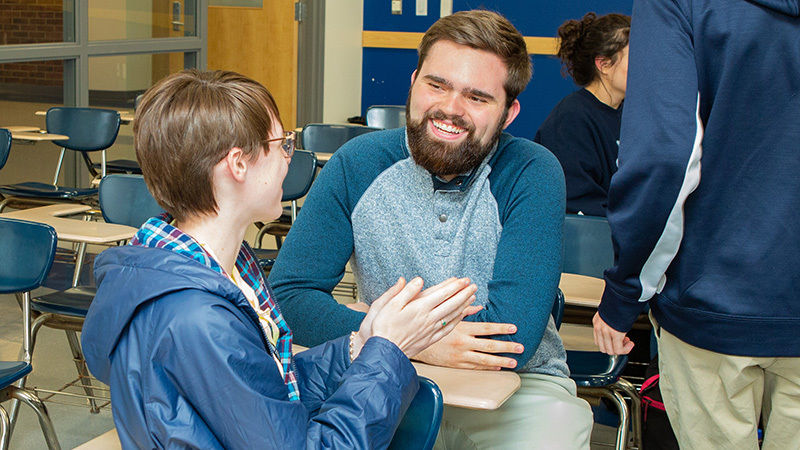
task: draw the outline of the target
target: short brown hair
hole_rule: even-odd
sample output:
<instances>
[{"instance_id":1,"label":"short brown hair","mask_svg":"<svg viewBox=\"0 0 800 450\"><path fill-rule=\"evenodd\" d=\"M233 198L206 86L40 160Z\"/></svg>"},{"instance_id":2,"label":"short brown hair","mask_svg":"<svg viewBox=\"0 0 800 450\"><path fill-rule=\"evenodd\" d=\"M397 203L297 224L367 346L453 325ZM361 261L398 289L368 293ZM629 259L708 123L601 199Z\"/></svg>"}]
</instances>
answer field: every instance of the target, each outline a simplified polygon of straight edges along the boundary
<instances>
[{"instance_id":1,"label":"short brown hair","mask_svg":"<svg viewBox=\"0 0 800 450\"><path fill-rule=\"evenodd\" d=\"M217 203L213 192L212 169L234 147L240 147L248 157L253 158L263 148L273 126L273 120L280 122L279 112L273 98L264 86L246 76L226 71L200 71L192 69L173 74L161 80L146 92L137 109L133 127L135 151L147 185L158 203L178 221L183 220L188 216L217 212Z\"/></svg>"},{"instance_id":2,"label":"short brown hair","mask_svg":"<svg viewBox=\"0 0 800 450\"><path fill-rule=\"evenodd\" d=\"M418 49L419 56L417 70L419 72L432 46L440 40L450 41L457 44L468 46L475 49L488 51L495 54L503 60L507 69L507 75L504 87L507 97L505 106L509 106L526 87L532 76L532 65L523 36L505 17L494 12L483 10L459 11L441 18L432 25L426 32Z\"/></svg>"}]
</instances>

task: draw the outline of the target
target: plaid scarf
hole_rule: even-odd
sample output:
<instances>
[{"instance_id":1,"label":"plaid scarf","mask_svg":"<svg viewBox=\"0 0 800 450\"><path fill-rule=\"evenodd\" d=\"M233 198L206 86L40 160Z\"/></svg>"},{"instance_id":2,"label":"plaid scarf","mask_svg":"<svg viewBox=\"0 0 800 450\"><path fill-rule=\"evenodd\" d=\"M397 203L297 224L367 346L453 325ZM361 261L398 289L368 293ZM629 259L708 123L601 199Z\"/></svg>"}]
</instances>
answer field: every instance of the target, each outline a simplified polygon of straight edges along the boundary
<instances>
[{"instance_id":1,"label":"plaid scarf","mask_svg":"<svg viewBox=\"0 0 800 450\"><path fill-rule=\"evenodd\" d=\"M268 311L270 316L279 329L279 337L274 347L264 335L269 351L278 357L283 369L284 381L288 388L288 396L290 401L299 401L299 391L292 361L292 333L280 312L262 272L248 247L243 243L236 260L235 265L242 278L253 290L259 300L259 304L262 311ZM140 228L131 241L129 245L145 247L166 249L190 258L229 278L226 272L197 241L177 228L171 225L172 217L165 213L159 216L151 218Z\"/></svg>"}]
</instances>

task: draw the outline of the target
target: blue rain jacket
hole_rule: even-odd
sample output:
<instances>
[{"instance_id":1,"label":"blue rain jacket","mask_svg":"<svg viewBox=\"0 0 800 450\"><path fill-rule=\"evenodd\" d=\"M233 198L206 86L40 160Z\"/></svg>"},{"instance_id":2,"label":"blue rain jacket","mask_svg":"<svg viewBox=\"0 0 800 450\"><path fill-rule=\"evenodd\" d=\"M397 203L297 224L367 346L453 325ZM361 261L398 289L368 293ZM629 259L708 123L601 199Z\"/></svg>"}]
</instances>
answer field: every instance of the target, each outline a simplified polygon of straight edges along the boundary
<instances>
[{"instance_id":1,"label":"blue rain jacket","mask_svg":"<svg viewBox=\"0 0 800 450\"><path fill-rule=\"evenodd\" d=\"M87 363L95 377L110 385L114 420L123 448L379 448L386 448L418 388L415 370L400 348L387 340L376 337L370 338L355 361L350 364L347 336L322 344L293 357L300 390L300 401L288 401L288 389L269 350L257 317L240 290L228 278L187 257L162 249L126 246L108 249L96 259L95 272L99 287L83 328L82 343Z\"/></svg>"}]
</instances>

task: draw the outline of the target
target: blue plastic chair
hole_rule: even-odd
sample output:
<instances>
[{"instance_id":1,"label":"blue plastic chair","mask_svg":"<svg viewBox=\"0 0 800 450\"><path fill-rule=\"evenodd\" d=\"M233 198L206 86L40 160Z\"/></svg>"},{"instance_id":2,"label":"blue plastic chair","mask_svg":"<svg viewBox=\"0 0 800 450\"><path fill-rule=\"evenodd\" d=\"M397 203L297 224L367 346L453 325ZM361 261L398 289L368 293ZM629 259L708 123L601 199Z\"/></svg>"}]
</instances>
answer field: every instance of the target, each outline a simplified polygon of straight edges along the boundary
<instances>
[{"instance_id":1,"label":"blue plastic chair","mask_svg":"<svg viewBox=\"0 0 800 450\"><path fill-rule=\"evenodd\" d=\"M639 397L635 387L621 376L628 359L626 355L611 356L600 352L567 350L567 363L570 369L570 378L575 381L579 393L606 398L615 405L619 419L616 442L616 449L623 449L627 447L629 425L632 425L634 444L641 449L641 422ZM614 253L610 229L606 218L581 215L568 214L565 218L564 231L564 272L601 278L605 270L614 264ZM629 414L628 406L621 394L627 395L631 398L632 414Z\"/></svg>"},{"instance_id":2,"label":"blue plastic chair","mask_svg":"<svg viewBox=\"0 0 800 450\"><path fill-rule=\"evenodd\" d=\"M151 195L142 176L129 174L110 174L101 180L99 187L99 199L101 211L105 221L109 223L120 224L138 228L151 217L161 214L165 211Z\"/></svg>"},{"instance_id":3,"label":"blue plastic chair","mask_svg":"<svg viewBox=\"0 0 800 450\"><path fill-rule=\"evenodd\" d=\"M614 252L610 227L606 218L582 215L566 214L564 228L564 263L563 272L603 278L605 270L613 266L614 262Z\"/></svg>"},{"instance_id":4,"label":"blue plastic chair","mask_svg":"<svg viewBox=\"0 0 800 450\"><path fill-rule=\"evenodd\" d=\"M7 161L11 148L12 138L10 131L4 128L0 128L0 169L2 169Z\"/></svg>"},{"instance_id":5,"label":"blue plastic chair","mask_svg":"<svg viewBox=\"0 0 800 450\"><path fill-rule=\"evenodd\" d=\"M76 151L81 155L93 177L105 176L105 150L115 143L120 124L119 112L113 110L93 108L53 107L47 111L46 122L47 132L69 136L69 140L57 140L52 142L62 148L61 153L52 184L37 182L26 182L0 186L0 193L5 198L0 204L0 212L10 203L17 205L29 205L48 204L60 201L86 201L96 196L98 191L96 188L81 188L57 185L58 179L66 150ZM88 153L101 150L103 161L100 174L96 171Z\"/></svg>"},{"instance_id":6,"label":"blue plastic chair","mask_svg":"<svg viewBox=\"0 0 800 450\"><path fill-rule=\"evenodd\" d=\"M423 377L419 377L419 389L407 411L400 423L388 448L392 450L418 449L423 450L429 450L433 448L440 427L443 411L443 398L439 387L430 379Z\"/></svg>"},{"instance_id":7,"label":"blue plastic chair","mask_svg":"<svg viewBox=\"0 0 800 450\"><path fill-rule=\"evenodd\" d=\"M328 124L313 123L305 126L302 131L300 144L302 149L319 153L333 153L349 140L360 135L380 130L380 128L368 127L358 125ZM318 166L322 167L324 163L318 161Z\"/></svg>"},{"instance_id":8,"label":"blue plastic chair","mask_svg":"<svg viewBox=\"0 0 800 450\"><path fill-rule=\"evenodd\" d=\"M285 178L282 184L282 202L291 202L291 206L285 207L282 216L275 221L267 224L255 223L259 230L255 239L256 244L259 248L254 249L263 270L268 272L277 257L277 251L260 249L264 234L272 235L276 241L277 248L280 249L283 237L285 237L292 224L296 219L299 209L296 202L308 193L316 175L317 165L317 157L312 151L296 150L293 155Z\"/></svg>"},{"instance_id":9,"label":"blue plastic chair","mask_svg":"<svg viewBox=\"0 0 800 450\"><path fill-rule=\"evenodd\" d=\"M373 105L368 108L366 112L366 120L367 126L384 129L391 129L404 127L406 124L406 109L404 105Z\"/></svg>"},{"instance_id":10,"label":"blue plastic chair","mask_svg":"<svg viewBox=\"0 0 800 450\"><path fill-rule=\"evenodd\" d=\"M78 285L63 291L58 291L31 299L30 304L31 309L40 314L31 325L30 352L34 351L38 331L43 326L65 330L82 387L85 393L91 412L99 411L89 371L85 363L77 334L81 329L91 303L96 293L96 285L82 286ZM111 174L102 179L99 188L99 198L102 214L106 222L131 226L138 228L151 217L164 212L149 192L141 175ZM16 417L16 412L12 410L12 422Z\"/></svg>"},{"instance_id":11,"label":"blue plastic chair","mask_svg":"<svg viewBox=\"0 0 800 450\"><path fill-rule=\"evenodd\" d=\"M29 331L31 312L29 305L30 291L41 286L50 270L56 249L57 240L55 230L48 225L0 217L0 294L21 294L23 301L23 361L0 362L0 401L13 400L12 410L17 410L20 401L33 408L37 415L49 448L54 449L60 448L53 426L45 406L35 393L23 388L25 378L31 371L30 335ZM12 424L6 410L0 406L0 449L4 450L8 448L12 430Z\"/></svg>"}]
</instances>

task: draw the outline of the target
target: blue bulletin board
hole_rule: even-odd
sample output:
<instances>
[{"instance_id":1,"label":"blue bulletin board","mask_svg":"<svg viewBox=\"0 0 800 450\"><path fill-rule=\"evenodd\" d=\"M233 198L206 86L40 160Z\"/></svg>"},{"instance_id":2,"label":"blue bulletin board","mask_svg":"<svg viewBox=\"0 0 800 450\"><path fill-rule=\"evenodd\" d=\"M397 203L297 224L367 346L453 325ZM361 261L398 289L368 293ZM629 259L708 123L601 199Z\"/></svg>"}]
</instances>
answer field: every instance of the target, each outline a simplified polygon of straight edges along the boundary
<instances>
[{"instance_id":1,"label":"blue bulletin board","mask_svg":"<svg viewBox=\"0 0 800 450\"><path fill-rule=\"evenodd\" d=\"M453 0L453 11L481 8L495 11L504 15L526 36L555 37L558 26L569 19L582 17L586 12L593 11L599 14L614 12L630 14L633 0L565 0L553 1L509 0ZM362 115L371 104L405 104L410 84L410 76L416 67L417 55L413 49L364 48L362 70ZM508 129L511 134L532 139L541 123L560 99L577 89L571 79L562 77L560 61L553 56L541 55L532 55L534 72L532 81L519 98L522 108L520 114ZM365 0L364 5L364 31L424 32L439 18L440 0L428 0L428 16L415 16L415 0L403 0L402 15L392 15L389 1Z\"/></svg>"}]
</instances>

